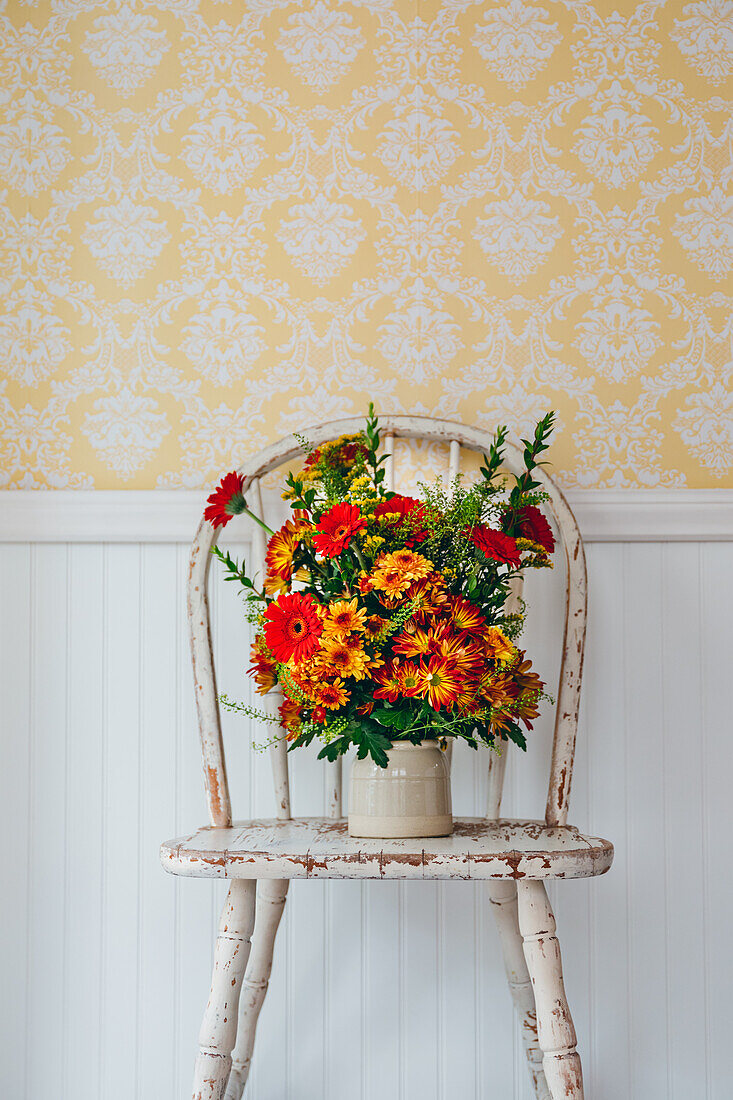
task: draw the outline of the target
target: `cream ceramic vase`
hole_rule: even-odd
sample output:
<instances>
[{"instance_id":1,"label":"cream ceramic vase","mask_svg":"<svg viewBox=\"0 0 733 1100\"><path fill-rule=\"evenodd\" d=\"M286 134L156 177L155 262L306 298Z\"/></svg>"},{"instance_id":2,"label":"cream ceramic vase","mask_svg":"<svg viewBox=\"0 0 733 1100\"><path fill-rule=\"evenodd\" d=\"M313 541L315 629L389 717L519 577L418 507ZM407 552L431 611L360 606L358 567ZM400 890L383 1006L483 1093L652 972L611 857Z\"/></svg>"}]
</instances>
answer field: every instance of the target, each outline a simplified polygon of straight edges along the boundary
<instances>
[{"instance_id":1,"label":"cream ceramic vase","mask_svg":"<svg viewBox=\"0 0 733 1100\"><path fill-rule=\"evenodd\" d=\"M350 836L378 838L424 837L449 835L453 828L450 779L447 758L436 740L427 740L415 745L408 741L395 743L387 753L388 763L386 768L379 767L369 756L353 763L350 781L348 827Z\"/></svg>"}]
</instances>

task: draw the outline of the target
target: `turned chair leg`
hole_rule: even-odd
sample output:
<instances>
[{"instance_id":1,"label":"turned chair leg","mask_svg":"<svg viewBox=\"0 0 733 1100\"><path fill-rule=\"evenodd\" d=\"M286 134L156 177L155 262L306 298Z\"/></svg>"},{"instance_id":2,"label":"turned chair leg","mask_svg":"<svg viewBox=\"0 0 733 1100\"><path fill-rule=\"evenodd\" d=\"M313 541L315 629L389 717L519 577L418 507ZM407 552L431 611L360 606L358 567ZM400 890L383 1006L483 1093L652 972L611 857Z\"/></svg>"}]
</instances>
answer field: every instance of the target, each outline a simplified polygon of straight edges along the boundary
<instances>
[{"instance_id":1,"label":"turned chair leg","mask_svg":"<svg viewBox=\"0 0 733 1100\"><path fill-rule=\"evenodd\" d=\"M260 880L257 889L256 914L251 953L246 970L239 1007L239 1019L236 1043L232 1057L232 1064L224 1100L240 1100L250 1071L257 1023L260 1011L264 1002L271 973L275 940L285 904L289 884L288 880Z\"/></svg>"},{"instance_id":2,"label":"turned chair leg","mask_svg":"<svg viewBox=\"0 0 733 1100\"><path fill-rule=\"evenodd\" d=\"M199 1037L199 1050L194 1071L193 1100L222 1100L231 1068L231 1053L236 1037L238 1005L254 925L256 884L254 880L233 880L220 919L216 944L211 989Z\"/></svg>"},{"instance_id":3,"label":"turned chair leg","mask_svg":"<svg viewBox=\"0 0 733 1100\"><path fill-rule=\"evenodd\" d=\"M539 1044L543 1054L543 1069L552 1100L583 1100L584 1095L581 1063L576 1048L576 1034L565 995L559 944L555 934L556 924L543 881L524 881L518 882L518 915L525 956L535 995Z\"/></svg>"},{"instance_id":4,"label":"turned chair leg","mask_svg":"<svg viewBox=\"0 0 733 1100\"><path fill-rule=\"evenodd\" d=\"M517 886L513 880L497 880L488 883L489 893L495 920L499 934L508 984L521 1029L531 1080L537 1100L552 1100L542 1067L543 1055L538 1041L535 997L524 953L522 937L519 930L518 915Z\"/></svg>"}]
</instances>

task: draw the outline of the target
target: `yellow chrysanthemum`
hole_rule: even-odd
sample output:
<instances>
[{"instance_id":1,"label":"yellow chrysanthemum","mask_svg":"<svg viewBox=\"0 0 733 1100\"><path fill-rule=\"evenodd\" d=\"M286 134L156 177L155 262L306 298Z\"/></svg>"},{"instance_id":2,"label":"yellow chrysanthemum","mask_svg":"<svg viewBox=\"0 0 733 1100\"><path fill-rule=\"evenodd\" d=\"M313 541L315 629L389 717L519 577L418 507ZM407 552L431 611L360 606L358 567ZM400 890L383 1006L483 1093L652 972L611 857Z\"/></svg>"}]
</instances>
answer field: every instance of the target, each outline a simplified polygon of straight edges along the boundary
<instances>
[{"instance_id":1,"label":"yellow chrysanthemum","mask_svg":"<svg viewBox=\"0 0 733 1100\"><path fill-rule=\"evenodd\" d=\"M382 554L377 560L371 576L372 587L383 592L390 598L394 598L402 594L413 582L424 579L431 573L434 564L421 555L408 549L403 549L395 552Z\"/></svg>"},{"instance_id":2,"label":"yellow chrysanthemum","mask_svg":"<svg viewBox=\"0 0 733 1100\"><path fill-rule=\"evenodd\" d=\"M352 677L357 680L363 680L367 673L368 657L362 648L347 644L346 640L336 637L325 641L319 653L319 658L321 666L328 675L337 675L344 678Z\"/></svg>"},{"instance_id":3,"label":"yellow chrysanthemum","mask_svg":"<svg viewBox=\"0 0 733 1100\"><path fill-rule=\"evenodd\" d=\"M366 609L359 608L357 598L351 600L337 600L330 603L326 614L323 619L324 631L324 636L342 636L349 633L364 631L367 615Z\"/></svg>"},{"instance_id":4,"label":"yellow chrysanthemum","mask_svg":"<svg viewBox=\"0 0 733 1100\"><path fill-rule=\"evenodd\" d=\"M509 661L513 659L517 649L498 627L492 626L486 629L484 637L488 655L499 661Z\"/></svg>"}]
</instances>

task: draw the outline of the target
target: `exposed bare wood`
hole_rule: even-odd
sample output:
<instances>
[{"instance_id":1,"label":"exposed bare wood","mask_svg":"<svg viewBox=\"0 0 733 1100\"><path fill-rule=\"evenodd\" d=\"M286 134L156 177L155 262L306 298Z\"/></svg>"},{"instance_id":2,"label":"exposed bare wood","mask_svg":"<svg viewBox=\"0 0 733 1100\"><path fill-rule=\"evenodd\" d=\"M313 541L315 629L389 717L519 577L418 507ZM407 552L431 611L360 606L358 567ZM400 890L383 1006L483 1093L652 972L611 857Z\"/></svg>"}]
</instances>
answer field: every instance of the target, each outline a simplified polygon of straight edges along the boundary
<instances>
[{"instance_id":1,"label":"exposed bare wood","mask_svg":"<svg viewBox=\"0 0 733 1100\"><path fill-rule=\"evenodd\" d=\"M559 489L549 480L554 513L560 530L567 568L566 606L561 667L556 708L556 716L546 814L548 824L564 824L567 820L575 750L585 643L587 604L587 574L584 548L574 515Z\"/></svg>"},{"instance_id":2,"label":"exposed bare wood","mask_svg":"<svg viewBox=\"0 0 733 1100\"><path fill-rule=\"evenodd\" d=\"M249 953L255 915L255 884L251 881L240 880L232 882L221 916L216 944L211 989L199 1037L199 1050L194 1073L193 1100L222 1100L231 1067L231 1053L236 1040L238 1006L242 982Z\"/></svg>"},{"instance_id":3,"label":"exposed bare wood","mask_svg":"<svg viewBox=\"0 0 733 1100\"><path fill-rule=\"evenodd\" d=\"M289 885L288 880L263 880L257 884L256 917L251 951L245 975L240 1001L237 1038L232 1057L232 1066L224 1100L240 1100L249 1074L253 1052L257 1022L266 994L271 974L275 939L282 915Z\"/></svg>"},{"instance_id":4,"label":"exposed bare wood","mask_svg":"<svg viewBox=\"0 0 733 1100\"><path fill-rule=\"evenodd\" d=\"M538 1041L543 1054L543 1069L552 1100L584 1100L583 1079L580 1058L576 1050L576 1035L565 993L559 944L555 934L556 926L544 883L535 881L523 881L518 884L518 914L527 965L532 982L536 1002Z\"/></svg>"},{"instance_id":5,"label":"exposed bare wood","mask_svg":"<svg viewBox=\"0 0 733 1100\"><path fill-rule=\"evenodd\" d=\"M228 829L206 827L189 836L167 842L160 853L163 866L172 873L195 877L292 878L411 878L415 879L564 878L587 877L604 873L610 865L614 848L605 840L581 835L573 826L549 827L542 822L504 820L489 823L483 818L456 818L453 835L445 837L386 840L349 837L346 821L321 817L241 822Z\"/></svg>"},{"instance_id":6,"label":"exposed bare wood","mask_svg":"<svg viewBox=\"0 0 733 1100\"><path fill-rule=\"evenodd\" d=\"M515 881L498 881L487 884L495 920L500 937L504 962L509 988L520 1025L530 1076L537 1100L552 1100L542 1068L542 1056L537 1034L537 1018L534 993L524 953L522 937L519 930L518 917L517 886Z\"/></svg>"},{"instance_id":7,"label":"exposed bare wood","mask_svg":"<svg viewBox=\"0 0 733 1100\"><path fill-rule=\"evenodd\" d=\"M211 637L207 587L211 548L216 540L216 532L208 521L202 520L193 544L190 557L187 602L194 684L206 793L210 819L213 825L227 826L231 821L231 807L225 762Z\"/></svg>"}]
</instances>

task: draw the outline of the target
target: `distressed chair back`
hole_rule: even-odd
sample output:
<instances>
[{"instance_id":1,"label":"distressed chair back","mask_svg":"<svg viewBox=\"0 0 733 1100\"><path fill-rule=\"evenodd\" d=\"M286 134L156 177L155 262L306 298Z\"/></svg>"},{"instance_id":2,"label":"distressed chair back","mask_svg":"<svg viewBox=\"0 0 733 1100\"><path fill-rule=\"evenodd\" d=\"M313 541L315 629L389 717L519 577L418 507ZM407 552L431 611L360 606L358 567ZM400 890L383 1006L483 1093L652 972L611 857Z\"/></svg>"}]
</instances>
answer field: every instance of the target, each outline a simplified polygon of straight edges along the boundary
<instances>
[{"instance_id":1,"label":"distressed chair back","mask_svg":"<svg viewBox=\"0 0 733 1100\"><path fill-rule=\"evenodd\" d=\"M583 546L576 520L560 489L541 467L534 475L549 498L545 506L556 529L559 560L564 556L566 567L566 602L556 712L545 817L548 825L566 824L575 750L585 637L587 578ZM212 548L220 532L203 518L191 549L188 586L188 612L198 720L210 819L213 826L228 827L231 823L231 806L223 744L211 635L207 587ZM380 417L380 427L388 460L385 466L387 488L394 486L395 475L393 450L395 438L422 440L449 445L449 477L459 472L462 448L485 454L490 447L492 434L448 421L401 416ZM259 453L239 468L249 508L263 519L261 479L273 470L303 455L303 448L294 436L288 436ZM278 818L291 817L287 747L283 737L270 748ZM506 754L490 754L487 818L499 817L502 794ZM314 446L360 430L364 424L360 417L328 423L304 432ZM329 812L332 817L341 817L341 759L325 766L330 769ZM263 571L265 546L260 527L254 524L250 571ZM522 468L522 450L517 444L507 441L505 465L514 473ZM282 698L275 689L265 697L265 707L273 714Z\"/></svg>"}]
</instances>

